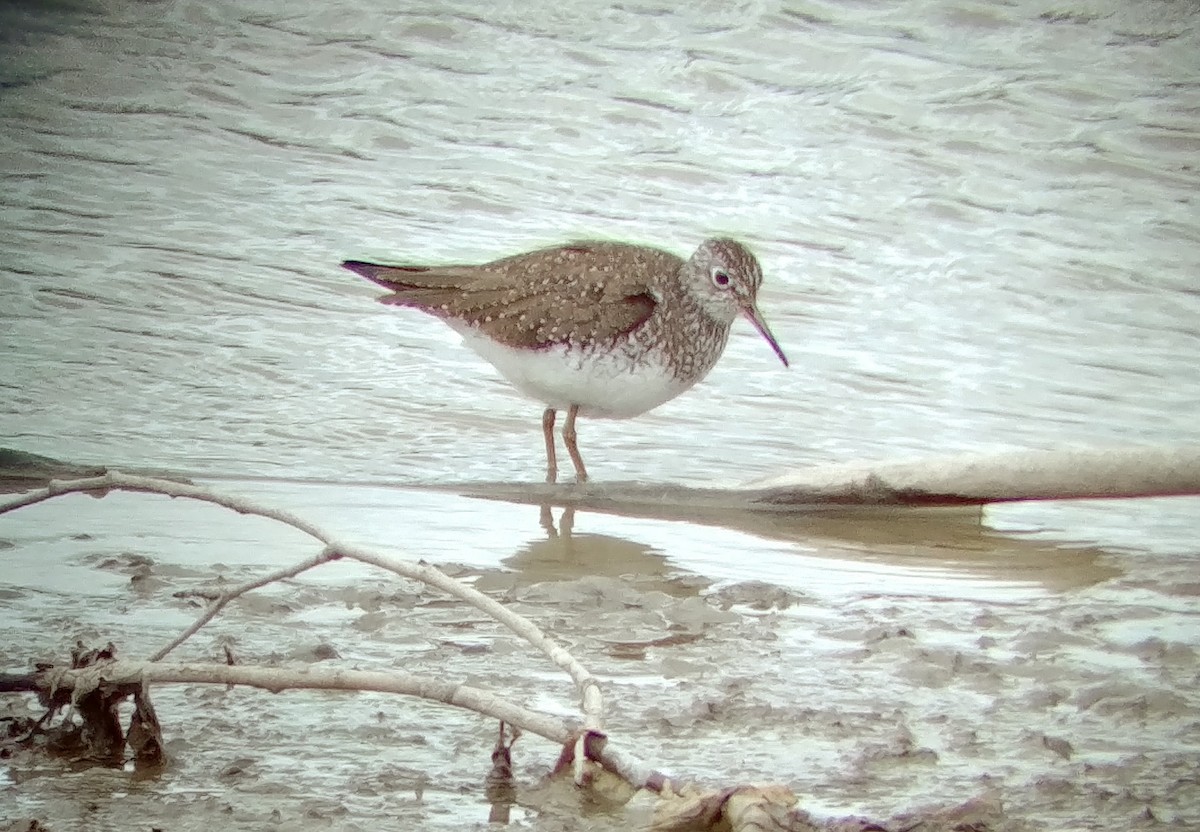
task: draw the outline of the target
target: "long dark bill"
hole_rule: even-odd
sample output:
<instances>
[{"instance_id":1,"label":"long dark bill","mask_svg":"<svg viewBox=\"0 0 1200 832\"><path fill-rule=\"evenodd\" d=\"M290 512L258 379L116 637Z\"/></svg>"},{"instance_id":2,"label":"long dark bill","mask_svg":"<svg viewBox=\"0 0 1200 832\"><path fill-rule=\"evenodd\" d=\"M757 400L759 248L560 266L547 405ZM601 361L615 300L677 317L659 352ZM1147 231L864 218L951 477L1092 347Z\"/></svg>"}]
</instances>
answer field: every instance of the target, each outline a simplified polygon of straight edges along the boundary
<instances>
[{"instance_id":1,"label":"long dark bill","mask_svg":"<svg viewBox=\"0 0 1200 832\"><path fill-rule=\"evenodd\" d=\"M771 346L785 367L789 366L789 362L767 324L755 306L751 305L744 308L744 314Z\"/></svg>"}]
</instances>

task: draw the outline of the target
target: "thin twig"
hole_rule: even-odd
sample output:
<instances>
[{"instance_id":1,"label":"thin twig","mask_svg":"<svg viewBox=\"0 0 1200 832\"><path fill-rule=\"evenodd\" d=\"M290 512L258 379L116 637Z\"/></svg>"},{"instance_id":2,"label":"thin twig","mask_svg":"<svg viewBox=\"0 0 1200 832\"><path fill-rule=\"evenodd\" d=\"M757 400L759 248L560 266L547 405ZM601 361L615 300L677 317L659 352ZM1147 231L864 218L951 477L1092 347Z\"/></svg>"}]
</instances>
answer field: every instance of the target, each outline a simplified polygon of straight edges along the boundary
<instances>
[{"instance_id":1,"label":"thin twig","mask_svg":"<svg viewBox=\"0 0 1200 832\"><path fill-rule=\"evenodd\" d=\"M293 577L338 557L338 555L327 547L318 554L290 567L283 568L254 580L222 592L190 626L170 643L149 657L148 661L157 663L197 632L217 615L229 602L242 595L271 583Z\"/></svg>"}]
</instances>

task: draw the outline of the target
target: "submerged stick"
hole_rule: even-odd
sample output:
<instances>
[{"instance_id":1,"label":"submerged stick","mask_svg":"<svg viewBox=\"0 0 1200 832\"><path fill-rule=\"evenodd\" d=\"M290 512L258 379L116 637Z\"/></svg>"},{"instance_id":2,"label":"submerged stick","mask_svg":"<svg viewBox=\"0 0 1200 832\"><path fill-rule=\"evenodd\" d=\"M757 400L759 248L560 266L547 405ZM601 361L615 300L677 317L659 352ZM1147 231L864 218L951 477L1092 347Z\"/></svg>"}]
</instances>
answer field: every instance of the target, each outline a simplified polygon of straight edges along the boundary
<instances>
[{"instance_id":1,"label":"submerged stick","mask_svg":"<svg viewBox=\"0 0 1200 832\"><path fill-rule=\"evenodd\" d=\"M800 470L751 484L754 502L764 505L782 506L832 502L863 505L956 505L1037 500L1141 498L1167 496L1200 495L1200 446L1134 447L1007 452L987 455L967 454L895 463L861 463Z\"/></svg>"},{"instance_id":2,"label":"submerged stick","mask_svg":"<svg viewBox=\"0 0 1200 832\"><path fill-rule=\"evenodd\" d=\"M1167 448L1138 447L1035 451L960 455L899 462L865 462L809 467L734 487L698 487L624 482L563 486L516 483L475 483L433 487L467 496L529 504L555 505L620 514L708 522L749 514L800 514L832 509L889 507L957 507L1032 500L1105 499L1200 495L1200 445Z\"/></svg>"}]
</instances>

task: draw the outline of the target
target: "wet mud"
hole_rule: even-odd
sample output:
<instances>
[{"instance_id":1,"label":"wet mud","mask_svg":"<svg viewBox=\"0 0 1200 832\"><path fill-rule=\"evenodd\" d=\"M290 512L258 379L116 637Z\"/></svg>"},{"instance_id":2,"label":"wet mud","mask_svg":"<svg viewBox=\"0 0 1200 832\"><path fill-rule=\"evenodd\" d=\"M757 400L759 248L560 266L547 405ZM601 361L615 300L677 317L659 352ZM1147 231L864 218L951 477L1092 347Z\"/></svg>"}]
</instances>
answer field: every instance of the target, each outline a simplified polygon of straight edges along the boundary
<instances>
[{"instance_id":1,"label":"wet mud","mask_svg":"<svg viewBox=\"0 0 1200 832\"><path fill-rule=\"evenodd\" d=\"M714 787L781 783L795 792L816 828L863 828L867 818L889 829L994 829L1187 827L1200 819L1196 584L1190 555L1152 561L1133 553L1042 542L989 529L962 515L898 525L890 548L861 521L855 533L836 534L837 522L775 535L509 506L525 539L503 555L457 531L460 559L436 558L447 570L533 620L567 647L602 681L611 740L666 772ZM96 767L35 753L13 753L0 768L5 822L36 819L50 829L117 829L144 822L169 829L484 828L494 808L488 786L496 722L420 700L383 695L161 686L153 691L169 763L149 776L129 763ZM312 553L310 544L251 519L145 495L112 495L100 501L72 497L5 516L7 578L0 589L7 632L0 661L9 672L66 656L77 640L115 640L126 657L146 656L184 628L219 589ZM579 713L570 680L500 624L434 590L341 561L238 600L171 658L256 664L405 670L493 689L517 703L566 717ZM546 778L560 749L527 734L512 746L511 825L531 829L625 829L647 818L644 803L608 803ZM354 498L361 505L392 499L390 536L422 519L455 517L460 498L384 490ZM717 544L752 577L737 581L705 574L689 557ZM280 485L270 496L295 505L323 501L337 489ZM32 702L6 697L7 717L35 714ZM837 583L806 579L836 573Z\"/></svg>"}]
</instances>

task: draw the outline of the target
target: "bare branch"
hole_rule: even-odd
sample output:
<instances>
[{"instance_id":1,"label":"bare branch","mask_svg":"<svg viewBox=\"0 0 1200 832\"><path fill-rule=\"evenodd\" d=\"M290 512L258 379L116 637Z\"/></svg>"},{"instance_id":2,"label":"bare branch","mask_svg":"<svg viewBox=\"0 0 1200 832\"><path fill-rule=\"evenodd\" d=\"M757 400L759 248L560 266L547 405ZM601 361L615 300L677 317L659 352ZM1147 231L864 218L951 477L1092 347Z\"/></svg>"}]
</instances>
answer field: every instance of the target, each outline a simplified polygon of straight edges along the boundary
<instances>
[{"instance_id":1,"label":"bare branch","mask_svg":"<svg viewBox=\"0 0 1200 832\"><path fill-rule=\"evenodd\" d=\"M513 728L536 734L558 744L568 744L573 750L575 738L595 734L561 719L511 703L493 691L395 670L379 672L316 667L294 668L266 668L214 663L166 663L116 659L80 668L51 668L8 678L10 690L41 692L87 691L96 689L102 681L109 687L161 684L210 684L251 686L277 693L287 690L328 690L369 691L413 696L460 707L500 720ZM680 783L667 780L666 776L616 749L611 741L588 744L587 758L598 760L604 767L636 787L660 791L666 787L680 789Z\"/></svg>"},{"instance_id":2,"label":"bare branch","mask_svg":"<svg viewBox=\"0 0 1200 832\"><path fill-rule=\"evenodd\" d=\"M586 729L602 730L603 702L597 681L581 663L528 619L512 611L475 589L452 578L429 564L408 562L361 547L337 541L325 530L291 512L257 503L248 499L222 495L201 486L169 480L129 475L110 469L104 476L64 481L52 481L46 488L0 502L0 514L58 496L71 493L104 492L113 489L137 491L198 500L223 506L243 514L257 515L292 526L325 544L326 549L317 557L326 560L339 556L345 556L439 588L490 615L543 652L558 667L568 673L579 690ZM158 652L157 656L164 656L211 619L207 612L182 637ZM222 607L236 595L278 579L268 576L260 582L254 582L229 597L224 596L215 603ZM297 572L317 564L306 561ZM287 569L277 574L287 578Z\"/></svg>"},{"instance_id":3,"label":"bare branch","mask_svg":"<svg viewBox=\"0 0 1200 832\"><path fill-rule=\"evenodd\" d=\"M39 673L40 687L45 690L93 688L101 678L109 685L175 683L242 685L260 688L275 693L290 689L368 691L414 696L464 708L505 722L558 743L566 742L573 729L563 720L510 703L493 691L399 671L378 672L316 667L293 668L268 668L212 663L174 663L116 660L78 669L55 668Z\"/></svg>"}]
</instances>

